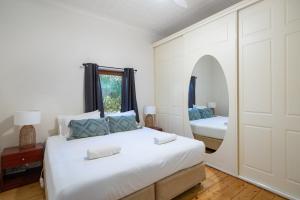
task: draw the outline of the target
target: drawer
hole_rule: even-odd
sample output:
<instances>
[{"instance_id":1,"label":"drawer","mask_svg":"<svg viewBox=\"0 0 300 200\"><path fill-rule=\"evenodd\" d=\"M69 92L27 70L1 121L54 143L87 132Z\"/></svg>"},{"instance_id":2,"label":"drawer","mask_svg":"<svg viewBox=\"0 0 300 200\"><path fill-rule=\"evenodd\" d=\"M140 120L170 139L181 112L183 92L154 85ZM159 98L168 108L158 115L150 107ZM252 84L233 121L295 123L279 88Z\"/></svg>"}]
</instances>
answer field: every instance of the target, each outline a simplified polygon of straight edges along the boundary
<instances>
[{"instance_id":1,"label":"drawer","mask_svg":"<svg viewBox=\"0 0 300 200\"><path fill-rule=\"evenodd\" d=\"M2 169L14 168L15 167L22 166L22 165L43 160L43 151L41 150L37 150L35 151L27 152L15 154L7 155L2 157Z\"/></svg>"}]
</instances>

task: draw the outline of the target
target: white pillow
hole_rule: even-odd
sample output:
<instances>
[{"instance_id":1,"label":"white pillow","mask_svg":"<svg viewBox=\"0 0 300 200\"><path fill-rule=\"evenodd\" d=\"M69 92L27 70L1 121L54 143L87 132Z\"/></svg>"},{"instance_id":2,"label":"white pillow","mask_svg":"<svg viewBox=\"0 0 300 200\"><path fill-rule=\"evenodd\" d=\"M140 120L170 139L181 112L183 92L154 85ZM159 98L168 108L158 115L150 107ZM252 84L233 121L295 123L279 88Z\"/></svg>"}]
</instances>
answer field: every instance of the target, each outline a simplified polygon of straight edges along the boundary
<instances>
[{"instance_id":1,"label":"white pillow","mask_svg":"<svg viewBox=\"0 0 300 200\"><path fill-rule=\"evenodd\" d=\"M130 116L134 115L135 117L136 114L134 110L129 111L123 112L109 113L105 114L105 116Z\"/></svg>"},{"instance_id":2,"label":"white pillow","mask_svg":"<svg viewBox=\"0 0 300 200\"><path fill-rule=\"evenodd\" d=\"M202 109L208 108L206 107L208 106L201 105L193 105L193 108Z\"/></svg>"},{"instance_id":3,"label":"white pillow","mask_svg":"<svg viewBox=\"0 0 300 200\"><path fill-rule=\"evenodd\" d=\"M60 135L67 138L70 136L70 129L68 126L71 120L91 119L99 119L100 117L100 112L98 111L92 111L94 112L90 112L77 115L60 115L57 117L58 121L59 129L59 135Z\"/></svg>"}]
</instances>

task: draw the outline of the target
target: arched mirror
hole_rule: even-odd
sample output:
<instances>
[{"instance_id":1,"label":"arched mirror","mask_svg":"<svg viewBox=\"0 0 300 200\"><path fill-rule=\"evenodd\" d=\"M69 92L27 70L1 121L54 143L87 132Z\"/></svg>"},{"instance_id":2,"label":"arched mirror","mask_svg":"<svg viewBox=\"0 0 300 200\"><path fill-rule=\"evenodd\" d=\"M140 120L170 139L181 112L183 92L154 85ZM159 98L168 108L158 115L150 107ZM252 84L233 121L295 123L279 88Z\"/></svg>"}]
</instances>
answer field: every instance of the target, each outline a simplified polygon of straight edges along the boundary
<instances>
[{"instance_id":1,"label":"arched mirror","mask_svg":"<svg viewBox=\"0 0 300 200\"><path fill-rule=\"evenodd\" d=\"M226 79L223 70L221 66L215 57L209 55L205 55L199 59L194 68L190 79L188 99L188 110L190 126L195 139L202 141L205 143L207 153L213 153L219 148L223 141L227 132L229 105L229 99Z\"/></svg>"}]
</instances>

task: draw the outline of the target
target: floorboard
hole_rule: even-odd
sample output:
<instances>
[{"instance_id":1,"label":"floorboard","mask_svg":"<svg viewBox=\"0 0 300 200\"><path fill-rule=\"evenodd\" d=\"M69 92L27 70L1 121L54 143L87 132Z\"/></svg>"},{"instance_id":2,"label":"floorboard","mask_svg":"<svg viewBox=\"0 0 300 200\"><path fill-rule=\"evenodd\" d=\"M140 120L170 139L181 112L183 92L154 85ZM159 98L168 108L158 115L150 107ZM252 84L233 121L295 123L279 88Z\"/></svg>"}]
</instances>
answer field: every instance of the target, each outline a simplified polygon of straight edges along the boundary
<instances>
[{"instance_id":1,"label":"floorboard","mask_svg":"<svg viewBox=\"0 0 300 200\"><path fill-rule=\"evenodd\" d=\"M284 198L263 189L257 187L240 179L237 178L210 167L206 167L206 180L200 185L194 187L186 192L175 198L175 200L225 200L229 199L236 200L242 199L243 200L284 200ZM45 200L44 191L40 187L38 182L33 184L29 185L18 188L1 193L0 194L0 200Z\"/></svg>"}]
</instances>

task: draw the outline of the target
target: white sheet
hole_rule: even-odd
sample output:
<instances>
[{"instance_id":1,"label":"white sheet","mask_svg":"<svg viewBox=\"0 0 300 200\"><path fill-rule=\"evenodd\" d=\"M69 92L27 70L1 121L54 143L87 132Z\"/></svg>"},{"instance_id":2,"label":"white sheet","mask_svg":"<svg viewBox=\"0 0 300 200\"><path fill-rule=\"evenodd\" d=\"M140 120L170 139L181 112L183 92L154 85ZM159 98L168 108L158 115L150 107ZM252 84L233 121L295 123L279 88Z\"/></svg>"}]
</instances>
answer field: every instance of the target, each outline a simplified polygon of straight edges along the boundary
<instances>
[{"instance_id":1,"label":"white sheet","mask_svg":"<svg viewBox=\"0 0 300 200\"><path fill-rule=\"evenodd\" d=\"M220 139L224 139L225 133L226 135L228 121L228 117L218 116L215 117L202 119L190 121L190 123L192 130L193 133L196 134L204 136L209 137Z\"/></svg>"},{"instance_id":2,"label":"white sheet","mask_svg":"<svg viewBox=\"0 0 300 200\"><path fill-rule=\"evenodd\" d=\"M204 147L204 143L195 140L178 136L175 141L162 145L156 145L153 141L154 137L162 133L152 129L144 128L137 130L112 134L108 135L67 141L62 136L55 136L48 138L45 153L45 160L46 182L49 200L115 200L126 196L178 171L203 162ZM120 153L112 156L93 160L88 160L85 158L87 149L103 145L108 144L119 145L122 149Z\"/></svg>"}]
</instances>

